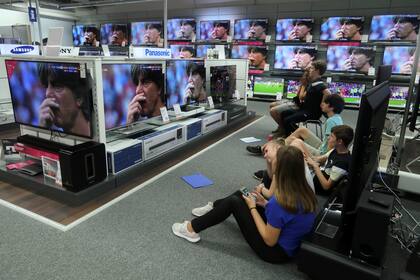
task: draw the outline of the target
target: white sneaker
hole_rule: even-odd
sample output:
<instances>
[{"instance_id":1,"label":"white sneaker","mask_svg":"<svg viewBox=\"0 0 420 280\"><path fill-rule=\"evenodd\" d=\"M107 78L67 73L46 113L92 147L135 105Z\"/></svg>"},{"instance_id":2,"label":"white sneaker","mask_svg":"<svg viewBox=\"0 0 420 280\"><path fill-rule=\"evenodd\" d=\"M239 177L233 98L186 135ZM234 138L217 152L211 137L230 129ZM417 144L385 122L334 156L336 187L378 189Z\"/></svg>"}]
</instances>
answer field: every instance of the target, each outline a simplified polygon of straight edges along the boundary
<instances>
[{"instance_id":1,"label":"white sneaker","mask_svg":"<svg viewBox=\"0 0 420 280\"><path fill-rule=\"evenodd\" d=\"M199 234L189 232L187 228L188 221L184 221L184 223L175 223L172 225L172 229L173 233L177 236L185 239L191 242L195 243L199 241L201 239L200 238Z\"/></svg>"},{"instance_id":2,"label":"white sneaker","mask_svg":"<svg viewBox=\"0 0 420 280\"><path fill-rule=\"evenodd\" d=\"M204 215L209 212L213 209L213 204L212 202L208 202L205 206L192 209L192 214L197 217L203 216Z\"/></svg>"}]
</instances>

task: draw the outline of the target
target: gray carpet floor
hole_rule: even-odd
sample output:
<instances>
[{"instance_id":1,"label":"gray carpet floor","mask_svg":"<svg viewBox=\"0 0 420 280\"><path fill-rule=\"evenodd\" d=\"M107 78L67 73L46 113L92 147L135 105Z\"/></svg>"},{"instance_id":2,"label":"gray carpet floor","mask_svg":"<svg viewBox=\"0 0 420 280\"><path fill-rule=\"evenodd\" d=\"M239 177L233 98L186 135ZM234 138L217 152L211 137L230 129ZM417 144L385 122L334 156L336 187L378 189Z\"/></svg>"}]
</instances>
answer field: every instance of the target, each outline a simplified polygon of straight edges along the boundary
<instances>
[{"instance_id":1,"label":"gray carpet floor","mask_svg":"<svg viewBox=\"0 0 420 280\"><path fill-rule=\"evenodd\" d=\"M230 194L242 186L253 187L258 183L251 175L254 171L264 168L263 158L250 155L245 150L246 144L238 139L250 136L265 139L267 132L274 128L274 124L267 115L254 124L210 149L131 195L70 230L66 232L59 231L23 215L4 207L0 207L0 279L188 279L308 279L298 271L295 264L274 265L263 262L252 251L244 240L233 218L201 233L201 242L192 244L173 235L170 226L175 222L192 219L191 209ZM213 186L194 190L181 180L180 176L192 174L198 171L215 181ZM249 110L264 114L269 103L249 102ZM355 124L357 111L347 111L342 114L346 123ZM411 203L410 207L420 209L420 203Z\"/></svg>"}]
</instances>

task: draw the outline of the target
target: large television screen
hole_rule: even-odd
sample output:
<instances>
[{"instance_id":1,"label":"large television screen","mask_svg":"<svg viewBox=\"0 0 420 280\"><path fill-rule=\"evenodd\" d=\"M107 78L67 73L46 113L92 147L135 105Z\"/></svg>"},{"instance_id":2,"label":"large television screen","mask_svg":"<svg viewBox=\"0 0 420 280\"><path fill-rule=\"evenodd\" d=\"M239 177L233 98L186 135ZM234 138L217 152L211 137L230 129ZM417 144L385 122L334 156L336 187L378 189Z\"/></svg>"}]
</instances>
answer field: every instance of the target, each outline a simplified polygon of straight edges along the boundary
<instances>
[{"instance_id":1,"label":"large television screen","mask_svg":"<svg viewBox=\"0 0 420 280\"><path fill-rule=\"evenodd\" d=\"M193 18L180 18L178 19L169 19L167 23L167 28L168 40L180 40L191 41L195 40L196 36L196 20Z\"/></svg>"},{"instance_id":2,"label":"large television screen","mask_svg":"<svg viewBox=\"0 0 420 280\"><path fill-rule=\"evenodd\" d=\"M308 42L312 41L312 33L314 22L314 18L296 18L292 19L278 19L276 25L276 41L295 41Z\"/></svg>"},{"instance_id":3,"label":"large television screen","mask_svg":"<svg viewBox=\"0 0 420 280\"><path fill-rule=\"evenodd\" d=\"M301 87L301 82L298 80L288 80L287 82L286 93L286 97L287 99L291 99L295 97L297 95L300 85Z\"/></svg>"},{"instance_id":4,"label":"large television screen","mask_svg":"<svg viewBox=\"0 0 420 280\"><path fill-rule=\"evenodd\" d=\"M329 46L327 50L327 69L331 71L343 71L358 72L362 73L367 74L370 68L375 66L374 65L375 52L373 47L367 47L345 46Z\"/></svg>"},{"instance_id":5,"label":"large television screen","mask_svg":"<svg viewBox=\"0 0 420 280\"><path fill-rule=\"evenodd\" d=\"M20 124L64 133L83 137L92 138L92 83L90 73L86 73L86 68L85 64L73 63L49 62L26 61L20 60L5 60L6 67L14 113L15 121Z\"/></svg>"},{"instance_id":6,"label":"large television screen","mask_svg":"<svg viewBox=\"0 0 420 280\"><path fill-rule=\"evenodd\" d=\"M172 58L175 58L186 59L195 57L195 46L193 45L181 45L175 44L177 45L170 45L171 52L172 56Z\"/></svg>"},{"instance_id":7,"label":"large television screen","mask_svg":"<svg viewBox=\"0 0 420 280\"><path fill-rule=\"evenodd\" d=\"M215 48L215 45L196 45L196 57L199 58L206 58L207 54L207 50L213 48Z\"/></svg>"},{"instance_id":8,"label":"large television screen","mask_svg":"<svg viewBox=\"0 0 420 280\"><path fill-rule=\"evenodd\" d=\"M358 83L338 82L332 82L328 84L328 89L334 94L339 94L342 96L346 103L351 104L359 104L362 95L365 91L366 87L365 84Z\"/></svg>"},{"instance_id":9,"label":"large television screen","mask_svg":"<svg viewBox=\"0 0 420 280\"><path fill-rule=\"evenodd\" d=\"M361 41L364 21L364 17L330 17L324 19L321 25L320 40L331 41Z\"/></svg>"},{"instance_id":10,"label":"large television screen","mask_svg":"<svg viewBox=\"0 0 420 280\"><path fill-rule=\"evenodd\" d=\"M204 62L203 60L168 60L166 67L166 102L167 108L172 108L174 104L184 105L202 102L206 102L207 98L207 94L205 86L206 76Z\"/></svg>"},{"instance_id":11,"label":"large television screen","mask_svg":"<svg viewBox=\"0 0 420 280\"><path fill-rule=\"evenodd\" d=\"M389 46L385 47L383 60L383 64L388 65L392 65L392 74L411 74L413 70L414 59L415 53L415 47L403 46Z\"/></svg>"},{"instance_id":12,"label":"large television screen","mask_svg":"<svg viewBox=\"0 0 420 280\"><path fill-rule=\"evenodd\" d=\"M150 45L163 46L163 26L161 21L146 21L142 22L135 22L131 23L131 44L135 46L144 45Z\"/></svg>"},{"instance_id":13,"label":"large television screen","mask_svg":"<svg viewBox=\"0 0 420 280\"><path fill-rule=\"evenodd\" d=\"M164 76L162 70L162 64L127 64L102 64L103 95L105 118L105 125L106 129L110 129L123 126L152 117L160 115L160 108L165 106L164 83Z\"/></svg>"},{"instance_id":14,"label":"large television screen","mask_svg":"<svg viewBox=\"0 0 420 280\"><path fill-rule=\"evenodd\" d=\"M315 46L295 45L283 45L279 46L276 46L274 68L277 69L300 70L304 69L316 58L317 52Z\"/></svg>"},{"instance_id":15,"label":"large television screen","mask_svg":"<svg viewBox=\"0 0 420 280\"><path fill-rule=\"evenodd\" d=\"M372 18L370 31L369 40L374 41L415 41L419 30L419 23L420 25L419 15L377 15Z\"/></svg>"},{"instance_id":16,"label":"large television screen","mask_svg":"<svg viewBox=\"0 0 420 280\"><path fill-rule=\"evenodd\" d=\"M284 89L284 79L280 78L268 77L260 77L256 76L255 78L254 76L254 83L253 88L254 96L269 96L276 97L278 93L279 94L283 95Z\"/></svg>"},{"instance_id":17,"label":"large television screen","mask_svg":"<svg viewBox=\"0 0 420 280\"><path fill-rule=\"evenodd\" d=\"M82 25L76 25L72 27L73 39L73 46L99 46L100 39L99 32L98 28L96 26Z\"/></svg>"},{"instance_id":18,"label":"large television screen","mask_svg":"<svg viewBox=\"0 0 420 280\"><path fill-rule=\"evenodd\" d=\"M210 67L210 93L215 103L220 103L227 102L234 98L234 94L236 87L236 65L231 65L229 66L214 66Z\"/></svg>"},{"instance_id":19,"label":"large television screen","mask_svg":"<svg viewBox=\"0 0 420 280\"><path fill-rule=\"evenodd\" d=\"M391 85L389 86L391 93L391 94L389 102L389 106L392 107L405 108L407 99L408 97L408 93L409 87L407 86L403 86Z\"/></svg>"},{"instance_id":20,"label":"large television screen","mask_svg":"<svg viewBox=\"0 0 420 280\"><path fill-rule=\"evenodd\" d=\"M215 41L213 40L222 41L227 41L228 37L230 34L230 20L213 20L211 21L200 21L200 40L207 41Z\"/></svg>"},{"instance_id":21,"label":"large television screen","mask_svg":"<svg viewBox=\"0 0 420 280\"><path fill-rule=\"evenodd\" d=\"M101 44L104 45L127 46L129 45L129 29L127 24L114 24L108 23L110 24L101 24L100 30L101 38Z\"/></svg>"},{"instance_id":22,"label":"large television screen","mask_svg":"<svg viewBox=\"0 0 420 280\"><path fill-rule=\"evenodd\" d=\"M241 40L265 40L268 33L268 19L241 19L235 20L234 29L234 39Z\"/></svg>"},{"instance_id":23,"label":"large television screen","mask_svg":"<svg viewBox=\"0 0 420 280\"><path fill-rule=\"evenodd\" d=\"M231 54L231 58L235 59L240 58L249 59L249 67L252 69L264 69L266 64L267 64L267 55L268 51L267 47L262 47L242 45L233 45L232 48Z\"/></svg>"}]
</instances>

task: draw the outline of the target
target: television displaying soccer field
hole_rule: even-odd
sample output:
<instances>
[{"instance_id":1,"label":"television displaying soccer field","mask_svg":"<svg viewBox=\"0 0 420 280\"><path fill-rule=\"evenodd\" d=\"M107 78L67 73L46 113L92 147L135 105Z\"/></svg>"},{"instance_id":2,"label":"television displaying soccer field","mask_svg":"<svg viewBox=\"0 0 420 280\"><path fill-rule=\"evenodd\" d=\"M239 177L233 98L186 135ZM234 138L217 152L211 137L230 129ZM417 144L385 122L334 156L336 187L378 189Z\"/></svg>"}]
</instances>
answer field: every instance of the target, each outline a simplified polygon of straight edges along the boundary
<instances>
[{"instance_id":1,"label":"television displaying soccer field","mask_svg":"<svg viewBox=\"0 0 420 280\"><path fill-rule=\"evenodd\" d=\"M266 77L254 77L254 95L271 96L276 97L277 94L283 94L284 90L284 79L280 78Z\"/></svg>"}]
</instances>

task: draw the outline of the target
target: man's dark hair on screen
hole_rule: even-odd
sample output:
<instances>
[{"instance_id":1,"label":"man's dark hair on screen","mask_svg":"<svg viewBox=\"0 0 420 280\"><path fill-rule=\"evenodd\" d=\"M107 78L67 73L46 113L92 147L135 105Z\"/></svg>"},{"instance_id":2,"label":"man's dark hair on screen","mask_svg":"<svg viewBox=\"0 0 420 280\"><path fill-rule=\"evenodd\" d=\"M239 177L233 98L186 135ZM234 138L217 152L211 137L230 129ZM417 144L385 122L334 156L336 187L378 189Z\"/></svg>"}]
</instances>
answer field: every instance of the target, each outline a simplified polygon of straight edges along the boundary
<instances>
[{"instance_id":1,"label":"man's dark hair on screen","mask_svg":"<svg viewBox=\"0 0 420 280\"><path fill-rule=\"evenodd\" d=\"M418 33L419 30L420 20L419 20L417 15L415 16L406 16L400 15L402 16L397 16L393 17L393 21L395 25L398 22L409 22L416 28L414 28L416 33Z\"/></svg>"},{"instance_id":2,"label":"man's dark hair on screen","mask_svg":"<svg viewBox=\"0 0 420 280\"><path fill-rule=\"evenodd\" d=\"M164 80L164 76L161 69L153 69L142 67L141 65L135 64L131 66L131 78L133 82L137 87L140 81L142 83L149 82L154 82L160 91L160 98L163 103L164 101L164 93L163 88Z\"/></svg>"},{"instance_id":3,"label":"man's dark hair on screen","mask_svg":"<svg viewBox=\"0 0 420 280\"><path fill-rule=\"evenodd\" d=\"M155 29L159 31L157 32L162 32L162 24L160 23L148 23L146 26L146 30L149 29Z\"/></svg>"},{"instance_id":4,"label":"man's dark hair on screen","mask_svg":"<svg viewBox=\"0 0 420 280\"><path fill-rule=\"evenodd\" d=\"M190 62L187 66L187 74L188 76L191 75L199 74L204 81L205 79L205 69L204 65L195 63L194 62Z\"/></svg>"}]
</instances>

